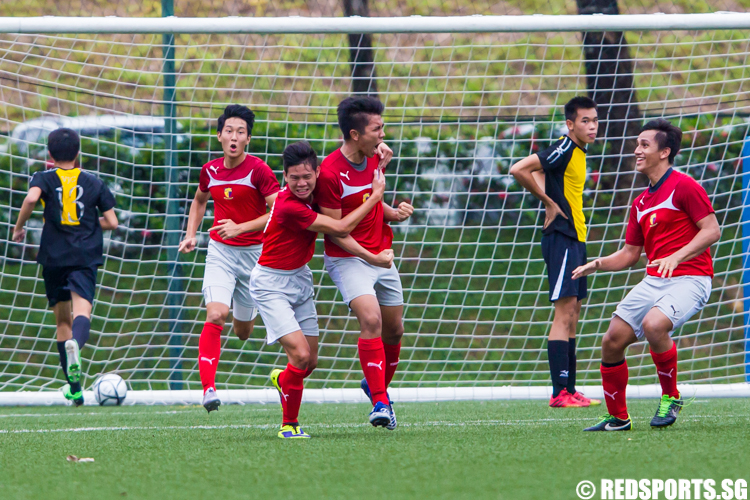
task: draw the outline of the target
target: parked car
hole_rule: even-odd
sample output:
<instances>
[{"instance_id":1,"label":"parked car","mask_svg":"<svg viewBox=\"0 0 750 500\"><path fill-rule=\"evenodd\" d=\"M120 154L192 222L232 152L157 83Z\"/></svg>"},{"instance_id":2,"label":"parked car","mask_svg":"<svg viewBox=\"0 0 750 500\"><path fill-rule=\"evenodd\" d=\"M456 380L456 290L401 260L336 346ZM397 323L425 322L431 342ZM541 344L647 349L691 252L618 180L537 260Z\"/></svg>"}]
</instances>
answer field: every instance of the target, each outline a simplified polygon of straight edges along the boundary
<instances>
[{"instance_id":1,"label":"parked car","mask_svg":"<svg viewBox=\"0 0 750 500\"><path fill-rule=\"evenodd\" d=\"M62 127L76 130L83 138L98 139L119 137L118 143L135 148L140 148L164 142L165 118L161 117L132 115L128 114L108 114L106 115L92 115L72 117L56 116L47 116L26 121L17 125L9 135L9 140L1 148L7 151L11 144L15 146L20 154L38 158L46 156L44 150L47 138L50 132ZM177 121L177 132L182 131L182 125ZM185 140L185 135L179 134L178 142Z\"/></svg>"}]
</instances>

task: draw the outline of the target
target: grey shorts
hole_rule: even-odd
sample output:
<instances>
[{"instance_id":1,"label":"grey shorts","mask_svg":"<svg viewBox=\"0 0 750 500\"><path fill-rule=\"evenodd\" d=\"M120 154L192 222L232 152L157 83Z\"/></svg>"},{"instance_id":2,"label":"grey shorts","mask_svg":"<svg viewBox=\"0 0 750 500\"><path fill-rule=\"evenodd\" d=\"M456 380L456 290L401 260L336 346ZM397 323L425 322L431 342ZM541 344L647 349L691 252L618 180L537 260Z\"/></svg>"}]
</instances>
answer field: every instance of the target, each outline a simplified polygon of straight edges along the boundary
<instances>
[{"instance_id":1,"label":"grey shorts","mask_svg":"<svg viewBox=\"0 0 750 500\"><path fill-rule=\"evenodd\" d=\"M306 336L319 336L319 330L316 310L313 299L314 295L312 272L306 265L302 267L291 271L279 270L257 265L251 273L250 282L250 293L257 307L265 325L267 343L272 344L276 342L282 337L299 330Z\"/></svg>"},{"instance_id":2,"label":"grey shorts","mask_svg":"<svg viewBox=\"0 0 750 500\"><path fill-rule=\"evenodd\" d=\"M682 276L668 279L651 276L647 276L644 280L633 288L615 310L614 314L630 325L638 339L643 340L645 336L642 326L642 322L647 314L652 308L656 307L669 318L673 326L671 333L679 328L706 305L709 299L712 288L712 279L708 276Z\"/></svg>"},{"instance_id":3,"label":"grey shorts","mask_svg":"<svg viewBox=\"0 0 750 500\"><path fill-rule=\"evenodd\" d=\"M398 271L394 264L388 269L373 266L356 257L330 257L324 254L324 260L327 271L341 293L344 301L347 305L356 298L363 295L375 295L380 306L399 306L404 304L403 291Z\"/></svg>"},{"instance_id":4,"label":"grey shorts","mask_svg":"<svg viewBox=\"0 0 750 500\"><path fill-rule=\"evenodd\" d=\"M206 304L210 302L220 302L232 308L233 316L238 321L251 321L257 314L255 305L250 295L249 287L250 275L260 256L262 249L262 245L258 245L243 247L236 247L211 240L208 246L202 290Z\"/></svg>"}]
</instances>

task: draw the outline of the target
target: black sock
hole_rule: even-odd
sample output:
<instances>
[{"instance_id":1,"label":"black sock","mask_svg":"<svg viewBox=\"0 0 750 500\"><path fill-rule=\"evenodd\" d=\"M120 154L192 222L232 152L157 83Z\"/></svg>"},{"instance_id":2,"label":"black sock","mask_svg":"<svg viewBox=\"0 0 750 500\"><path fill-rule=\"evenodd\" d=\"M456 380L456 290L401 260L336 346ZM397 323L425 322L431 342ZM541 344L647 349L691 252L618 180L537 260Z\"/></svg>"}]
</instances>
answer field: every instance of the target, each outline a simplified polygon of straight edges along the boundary
<instances>
[{"instance_id":1,"label":"black sock","mask_svg":"<svg viewBox=\"0 0 750 500\"><path fill-rule=\"evenodd\" d=\"M576 350L576 338L569 338L568 345L568 377L567 390L571 395L576 393L575 384L576 386L576 365L577 361Z\"/></svg>"},{"instance_id":2,"label":"black sock","mask_svg":"<svg viewBox=\"0 0 750 500\"><path fill-rule=\"evenodd\" d=\"M65 342L61 342L57 342L58 351L63 372L64 372L65 380L70 384L72 393L80 392L82 389L80 383L80 381L76 383L72 383L68 378L67 367L67 354L65 348Z\"/></svg>"},{"instance_id":3,"label":"black sock","mask_svg":"<svg viewBox=\"0 0 750 500\"><path fill-rule=\"evenodd\" d=\"M553 385L553 397L556 397L564 389L566 389L568 382L568 341L554 341L550 340L548 343L548 355L551 377Z\"/></svg>"},{"instance_id":4,"label":"black sock","mask_svg":"<svg viewBox=\"0 0 750 500\"><path fill-rule=\"evenodd\" d=\"M65 342L57 341L57 345L60 361L61 366L64 374L65 380L68 381L67 376L67 354L65 348Z\"/></svg>"},{"instance_id":5,"label":"black sock","mask_svg":"<svg viewBox=\"0 0 750 500\"><path fill-rule=\"evenodd\" d=\"M90 332L90 319L84 316L80 315L74 318L72 326L72 334L78 345L79 350L83 348L89 338Z\"/></svg>"},{"instance_id":6,"label":"black sock","mask_svg":"<svg viewBox=\"0 0 750 500\"><path fill-rule=\"evenodd\" d=\"M606 363L602 361L602 363L601 363L603 367L609 367L607 368L615 367L621 365L625 362L625 361L624 357L623 360L620 361L615 363Z\"/></svg>"}]
</instances>

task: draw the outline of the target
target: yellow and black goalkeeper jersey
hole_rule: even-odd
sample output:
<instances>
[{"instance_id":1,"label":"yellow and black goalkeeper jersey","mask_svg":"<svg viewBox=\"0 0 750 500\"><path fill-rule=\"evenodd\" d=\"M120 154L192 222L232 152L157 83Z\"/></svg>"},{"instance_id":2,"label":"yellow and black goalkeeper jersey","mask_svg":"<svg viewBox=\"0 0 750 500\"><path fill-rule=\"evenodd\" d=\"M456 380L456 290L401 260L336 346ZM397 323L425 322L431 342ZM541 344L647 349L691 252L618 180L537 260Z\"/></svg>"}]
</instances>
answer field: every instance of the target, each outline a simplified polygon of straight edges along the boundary
<instances>
[{"instance_id":1,"label":"yellow and black goalkeeper jersey","mask_svg":"<svg viewBox=\"0 0 750 500\"><path fill-rule=\"evenodd\" d=\"M586 223L583 211L583 193L586 177L586 150L581 148L571 139L567 136L563 136L549 147L541 152L537 153L545 173L545 191L548 196L559 205L568 218L567 220L561 216L557 217L544 232L557 231L583 242L586 242Z\"/></svg>"},{"instance_id":2,"label":"yellow and black goalkeeper jersey","mask_svg":"<svg viewBox=\"0 0 750 500\"><path fill-rule=\"evenodd\" d=\"M37 261L44 266L57 267L102 265L103 261L103 237L99 218L101 213L114 208L115 204L114 196L104 182L94 175L76 168L65 170L57 168L51 170L36 172L30 181L30 187L39 187L42 192L41 196L44 206L44 223Z\"/></svg>"}]
</instances>

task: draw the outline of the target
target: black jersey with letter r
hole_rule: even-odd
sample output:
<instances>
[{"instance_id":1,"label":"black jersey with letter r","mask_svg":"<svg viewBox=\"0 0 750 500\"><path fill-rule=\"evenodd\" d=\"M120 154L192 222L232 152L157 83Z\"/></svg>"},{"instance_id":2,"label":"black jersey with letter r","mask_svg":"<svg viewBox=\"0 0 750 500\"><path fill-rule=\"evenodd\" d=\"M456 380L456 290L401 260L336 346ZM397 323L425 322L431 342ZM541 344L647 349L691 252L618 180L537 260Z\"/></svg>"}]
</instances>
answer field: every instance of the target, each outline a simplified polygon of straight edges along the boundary
<instances>
[{"instance_id":1,"label":"black jersey with letter r","mask_svg":"<svg viewBox=\"0 0 750 500\"><path fill-rule=\"evenodd\" d=\"M556 231L582 242L586 242L586 231L585 218L583 212L583 193L586 177L586 150L581 148L571 139L567 136L563 136L549 147L537 154L545 174L545 192L554 202L558 204L568 219L559 216L545 229L545 235Z\"/></svg>"},{"instance_id":2,"label":"black jersey with letter r","mask_svg":"<svg viewBox=\"0 0 750 500\"><path fill-rule=\"evenodd\" d=\"M44 224L37 262L43 266L56 267L87 266L97 266L103 264L103 236L99 220L100 214L115 207L114 196L104 182L94 175L76 168L66 170L56 168L51 170L36 172L30 182L30 187L38 187L42 190L41 199L44 205Z\"/></svg>"}]
</instances>

